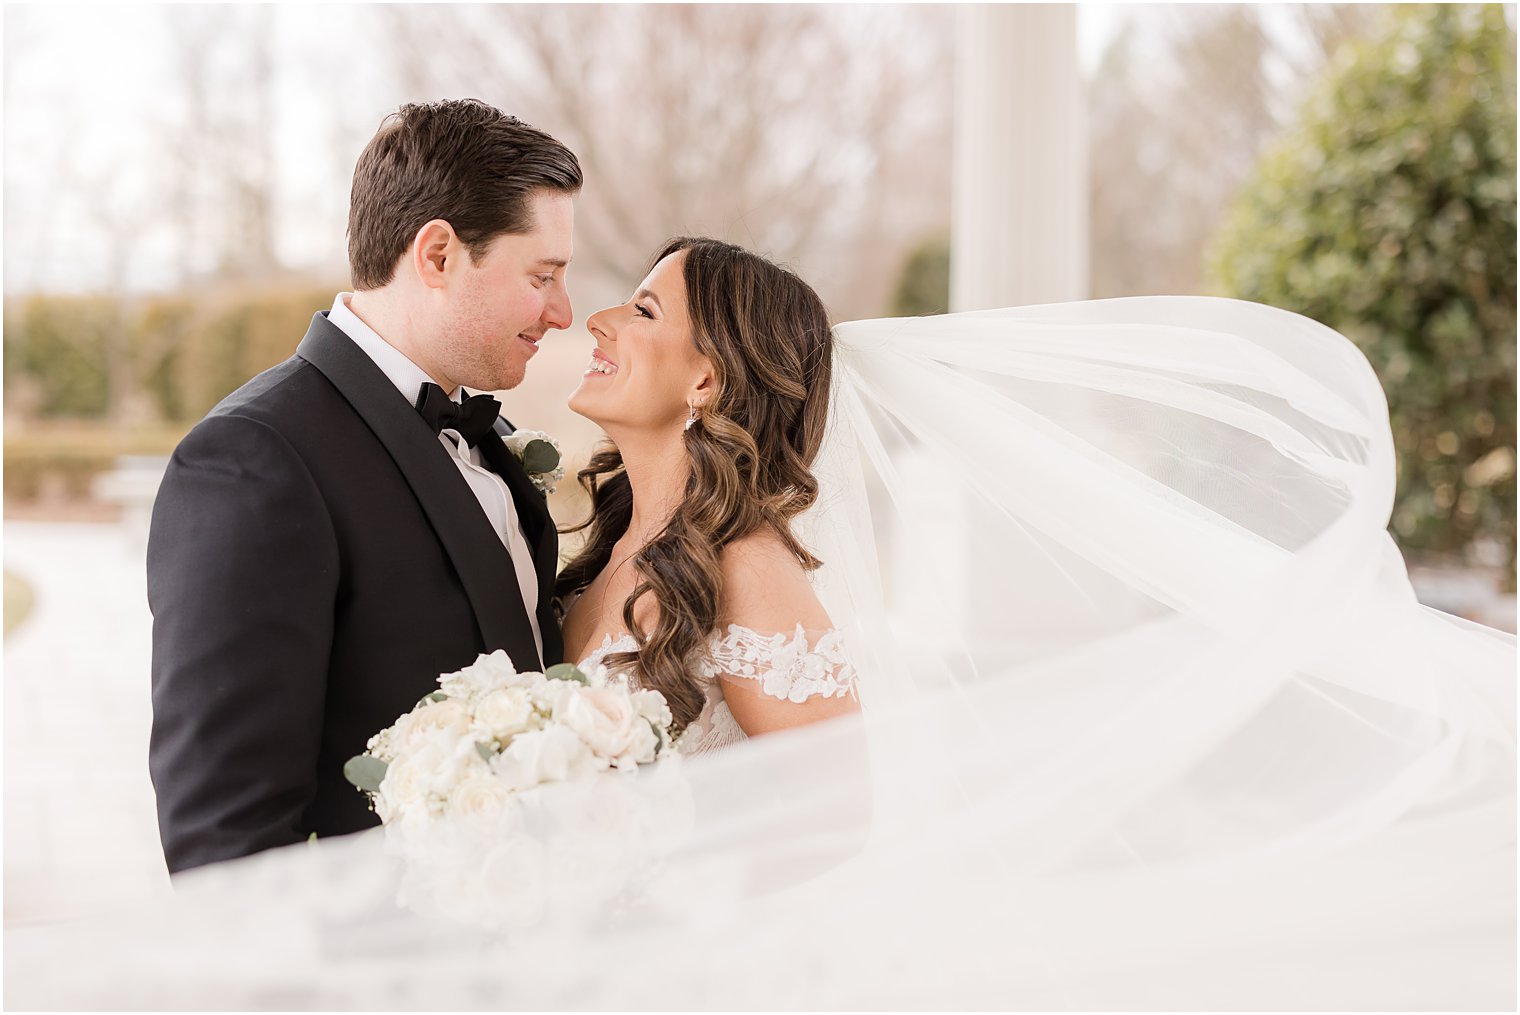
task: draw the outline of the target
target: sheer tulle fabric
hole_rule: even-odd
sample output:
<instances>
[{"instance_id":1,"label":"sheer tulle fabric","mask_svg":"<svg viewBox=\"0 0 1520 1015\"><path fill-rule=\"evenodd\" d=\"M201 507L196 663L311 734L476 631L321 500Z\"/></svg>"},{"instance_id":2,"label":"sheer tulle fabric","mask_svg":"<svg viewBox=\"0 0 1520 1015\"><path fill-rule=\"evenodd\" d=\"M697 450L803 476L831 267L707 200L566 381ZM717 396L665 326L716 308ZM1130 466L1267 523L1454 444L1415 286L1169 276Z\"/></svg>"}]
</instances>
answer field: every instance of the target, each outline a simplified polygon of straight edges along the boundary
<instances>
[{"instance_id":1,"label":"sheer tulle fabric","mask_svg":"<svg viewBox=\"0 0 1520 1015\"><path fill-rule=\"evenodd\" d=\"M1386 530L1395 476L1385 402L1368 364L1343 337L1302 317L1253 304L1197 298L1146 298L840 325L832 430L819 464L824 493L799 530L824 562L818 589L851 650L863 714L733 745L602 789L547 792L508 829L455 830L446 851L454 870L489 856L498 910L525 903L489 930L461 907L397 907L397 887L431 854L388 851L378 833L272 853L184 877L176 905L78 925L7 934L7 1002L14 1006L750 1008L1501 1008L1515 1005L1515 640L1419 606Z\"/></svg>"}]
</instances>

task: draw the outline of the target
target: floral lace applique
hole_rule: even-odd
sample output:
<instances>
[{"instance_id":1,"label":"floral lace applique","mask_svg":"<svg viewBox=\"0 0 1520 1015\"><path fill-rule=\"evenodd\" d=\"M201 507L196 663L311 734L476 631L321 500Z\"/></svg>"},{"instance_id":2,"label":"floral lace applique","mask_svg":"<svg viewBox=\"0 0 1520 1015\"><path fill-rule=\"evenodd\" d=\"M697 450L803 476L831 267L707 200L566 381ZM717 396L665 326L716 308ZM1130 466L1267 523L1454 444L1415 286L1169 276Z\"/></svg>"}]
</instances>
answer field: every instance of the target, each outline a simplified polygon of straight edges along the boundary
<instances>
[{"instance_id":1,"label":"floral lace applique","mask_svg":"<svg viewBox=\"0 0 1520 1015\"><path fill-rule=\"evenodd\" d=\"M812 697L857 697L857 676L845 653L842 634L835 630L826 631L810 647L808 632L799 624L792 635L780 634L765 635L738 625L730 625L724 634L714 633L700 672L704 686L705 704L702 713L685 729L674 745L683 755L695 755L724 748L747 738L723 697L720 676L755 680L764 695L800 704ZM637 650L637 643L631 634L625 633L615 637L610 634L579 664L585 668L599 663L610 653Z\"/></svg>"},{"instance_id":2,"label":"floral lace applique","mask_svg":"<svg viewBox=\"0 0 1520 1015\"><path fill-rule=\"evenodd\" d=\"M726 676L756 680L763 694L777 699L801 703L813 697L856 697L857 676L845 653L841 631L833 630L823 633L815 645L810 645L807 631L799 623L793 634L763 635L748 628L730 624L726 636L714 641L711 652L703 665L704 677Z\"/></svg>"}]
</instances>

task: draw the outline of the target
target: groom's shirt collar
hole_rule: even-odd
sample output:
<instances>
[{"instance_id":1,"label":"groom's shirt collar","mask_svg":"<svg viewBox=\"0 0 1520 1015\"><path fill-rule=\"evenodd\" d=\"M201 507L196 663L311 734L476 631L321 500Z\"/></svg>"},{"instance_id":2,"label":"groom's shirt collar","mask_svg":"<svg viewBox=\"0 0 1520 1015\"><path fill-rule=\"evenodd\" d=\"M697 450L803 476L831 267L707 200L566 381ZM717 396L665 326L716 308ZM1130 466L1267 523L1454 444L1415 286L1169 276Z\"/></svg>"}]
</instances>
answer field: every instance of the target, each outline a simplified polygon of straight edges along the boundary
<instances>
[{"instance_id":1,"label":"groom's shirt collar","mask_svg":"<svg viewBox=\"0 0 1520 1015\"><path fill-rule=\"evenodd\" d=\"M374 362L394 385L409 404L415 404L422 384L431 382L432 378L404 354L388 343L354 313L347 303L353 294L349 292L339 292L328 316L329 322L338 327ZM460 399L461 391L457 387L452 396L457 403Z\"/></svg>"}]
</instances>

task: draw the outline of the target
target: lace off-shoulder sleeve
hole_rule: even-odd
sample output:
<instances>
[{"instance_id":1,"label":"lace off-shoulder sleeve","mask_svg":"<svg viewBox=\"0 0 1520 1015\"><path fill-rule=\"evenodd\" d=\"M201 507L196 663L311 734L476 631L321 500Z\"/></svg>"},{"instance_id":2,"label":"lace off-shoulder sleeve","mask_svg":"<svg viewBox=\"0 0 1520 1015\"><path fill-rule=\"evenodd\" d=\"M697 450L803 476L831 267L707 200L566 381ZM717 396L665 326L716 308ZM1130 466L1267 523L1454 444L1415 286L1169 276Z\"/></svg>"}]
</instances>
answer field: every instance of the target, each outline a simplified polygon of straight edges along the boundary
<instances>
[{"instance_id":1,"label":"lace off-shoulder sleeve","mask_svg":"<svg viewBox=\"0 0 1520 1015\"><path fill-rule=\"evenodd\" d=\"M731 623L723 635L715 636L709 656L704 664L707 676L753 680L761 692L770 697L800 703L814 697L857 697L857 675L846 653L842 634L837 630L810 633L799 624L792 634L765 634Z\"/></svg>"}]
</instances>

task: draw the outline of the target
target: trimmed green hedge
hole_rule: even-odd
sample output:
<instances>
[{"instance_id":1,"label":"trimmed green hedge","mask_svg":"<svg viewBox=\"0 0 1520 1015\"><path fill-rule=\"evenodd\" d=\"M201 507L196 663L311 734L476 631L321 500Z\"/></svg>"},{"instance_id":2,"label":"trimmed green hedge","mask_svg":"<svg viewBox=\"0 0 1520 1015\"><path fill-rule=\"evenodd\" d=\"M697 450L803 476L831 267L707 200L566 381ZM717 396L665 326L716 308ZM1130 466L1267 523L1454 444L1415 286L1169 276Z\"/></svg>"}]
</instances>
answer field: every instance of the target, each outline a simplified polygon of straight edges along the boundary
<instances>
[{"instance_id":1,"label":"trimmed green hedge","mask_svg":"<svg viewBox=\"0 0 1520 1015\"><path fill-rule=\"evenodd\" d=\"M35 295L6 302L4 347L6 397L27 415L45 419L155 418L166 421L195 421L249 378L290 356L304 334L314 312L330 307L334 289L303 286L250 294L148 297L122 301L100 296ZM147 413L127 408L146 405Z\"/></svg>"},{"instance_id":2,"label":"trimmed green hedge","mask_svg":"<svg viewBox=\"0 0 1520 1015\"><path fill-rule=\"evenodd\" d=\"M169 454L190 426L245 381L292 355L315 312L330 307L334 289L302 286L245 294L174 295L118 300L101 296L32 295L5 304L4 359L8 425L4 445L4 492L7 500L89 499L95 477L114 468L122 454Z\"/></svg>"},{"instance_id":3,"label":"trimmed green hedge","mask_svg":"<svg viewBox=\"0 0 1520 1015\"><path fill-rule=\"evenodd\" d=\"M1301 312L1350 336L1367 355L1387 391L1400 471L1392 530L1403 548L1469 556L1482 543L1497 544L1513 572L1515 559L1516 337L1516 172L1515 37L1499 6L1407 5L1390 10L1385 32L1343 50L1294 129L1263 160L1217 241L1212 269L1224 293Z\"/></svg>"}]
</instances>

